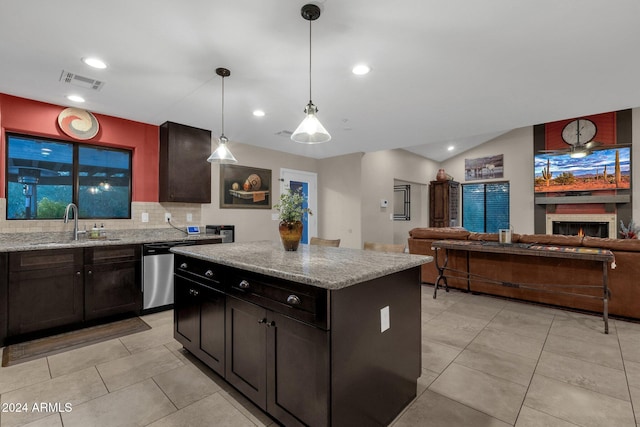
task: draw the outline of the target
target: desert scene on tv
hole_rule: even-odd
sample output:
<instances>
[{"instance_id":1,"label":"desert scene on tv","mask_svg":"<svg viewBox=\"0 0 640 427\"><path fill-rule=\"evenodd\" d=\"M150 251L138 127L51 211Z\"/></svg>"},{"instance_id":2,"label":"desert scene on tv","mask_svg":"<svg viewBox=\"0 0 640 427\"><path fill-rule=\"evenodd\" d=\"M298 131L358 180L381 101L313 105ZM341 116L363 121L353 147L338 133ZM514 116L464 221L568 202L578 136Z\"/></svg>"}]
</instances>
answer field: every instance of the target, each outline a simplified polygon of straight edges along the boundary
<instances>
[{"instance_id":1,"label":"desert scene on tv","mask_svg":"<svg viewBox=\"0 0 640 427\"><path fill-rule=\"evenodd\" d=\"M630 147L623 148L598 150L582 158L573 158L568 154L557 155L547 154L538 154L534 156L535 193L570 192L584 192L604 190L630 189Z\"/></svg>"}]
</instances>

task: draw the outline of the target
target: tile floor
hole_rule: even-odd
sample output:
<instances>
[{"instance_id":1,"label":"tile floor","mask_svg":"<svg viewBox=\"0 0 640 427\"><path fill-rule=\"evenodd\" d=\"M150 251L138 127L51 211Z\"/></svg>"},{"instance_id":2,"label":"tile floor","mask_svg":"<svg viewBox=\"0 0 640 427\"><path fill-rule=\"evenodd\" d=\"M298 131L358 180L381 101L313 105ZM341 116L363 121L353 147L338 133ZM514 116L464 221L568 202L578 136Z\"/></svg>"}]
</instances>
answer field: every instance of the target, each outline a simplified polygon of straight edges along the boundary
<instances>
[{"instance_id":1,"label":"tile floor","mask_svg":"<svg viewBox=\"0 0 640 427\"><path fill-rule=\"evenodd\" d=\"M423 343L423 374L419 381L418 396L393 423L393 427L416 426L564 426L637 426L640 419L640 324L610 319L610 335L603 334L603 321L598 317L458 292L439 292L437 300L432 299L432 287L424 286L422 299ZM151 330L7 368L0 368L0 401L4 410L9 403L27 403L28 412L0 412L0 426L5 427L22 425L43 426L265 426L275 424L236 391L183 350L172 337L172 315L170 311L142 317L152 326ZM61 410L39 407L40 403L57 404Z\"/></svg>"}]
</instances>

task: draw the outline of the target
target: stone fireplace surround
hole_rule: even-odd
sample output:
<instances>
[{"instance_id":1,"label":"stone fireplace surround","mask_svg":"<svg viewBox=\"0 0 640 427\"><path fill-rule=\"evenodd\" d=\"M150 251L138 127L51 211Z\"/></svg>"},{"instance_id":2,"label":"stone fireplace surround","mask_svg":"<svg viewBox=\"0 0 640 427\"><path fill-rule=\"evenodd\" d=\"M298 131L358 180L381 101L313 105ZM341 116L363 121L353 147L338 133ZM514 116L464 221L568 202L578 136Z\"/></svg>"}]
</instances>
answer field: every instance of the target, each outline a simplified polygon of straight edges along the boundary
<instances>
[{"instance_id":1,"label":"stone fireplace surround","mask_svg":"<svg viewBox=\"0 0 640 427\"><path fill-rule=\"evenodd\" d=\"M546 234L553 234L553 226L554 222L590 223L590 222L601 223L608 223L608 238L617 238L617 215L609 213L610 214L546 214Z\"/></svg>"}]
</instances>

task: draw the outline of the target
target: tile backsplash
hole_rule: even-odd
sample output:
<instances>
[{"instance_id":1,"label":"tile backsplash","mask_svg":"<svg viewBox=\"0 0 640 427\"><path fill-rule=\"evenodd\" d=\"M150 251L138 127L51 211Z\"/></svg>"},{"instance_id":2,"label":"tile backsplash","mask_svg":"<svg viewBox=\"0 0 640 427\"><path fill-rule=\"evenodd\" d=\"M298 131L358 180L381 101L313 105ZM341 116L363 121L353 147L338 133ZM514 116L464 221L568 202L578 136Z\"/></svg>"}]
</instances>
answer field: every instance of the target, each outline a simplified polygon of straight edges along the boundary
<instances>
[{"instance_id":1,"label":"tile backsplash","mask_svg":"<svg viewBox=\"0 0 640 427\"><path fill-rule=\"evenodd\" d=\"M79 219L79 229L91 229L96 222L99 227L101 223L108 229L137 229L170 227L165 220L165 213L171 213L171 223L176 226L182 228L188 225L201 225L201 204L177 203L140 202L132 202L132 219L115 219L99 220ZM6 199L0 197L0 233L43 232L58 232L72 230L72 223L64 224L62 218L49 220L6 220ZM145 212L148 216L148 222L142 222L142 217ZM187 216L191 214L191 221L187 221Z\"/></svg>"}]
</instances>

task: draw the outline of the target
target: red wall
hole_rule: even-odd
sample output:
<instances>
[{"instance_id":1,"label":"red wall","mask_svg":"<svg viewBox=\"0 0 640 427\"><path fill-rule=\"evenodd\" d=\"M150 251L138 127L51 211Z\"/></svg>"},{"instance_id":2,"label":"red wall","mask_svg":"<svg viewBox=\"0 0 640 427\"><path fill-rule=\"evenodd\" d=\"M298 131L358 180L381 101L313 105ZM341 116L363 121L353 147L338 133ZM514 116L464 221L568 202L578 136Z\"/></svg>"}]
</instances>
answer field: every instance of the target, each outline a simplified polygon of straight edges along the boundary
<instances>
[{"instance_id":1,"label":"red wall","mask_svg":"<svg viewBox=\"0 0 640 427\"><path fill-rule=\"evenodd\" d=\"M89 144L131 149L132 153L132 166L133 170L132 185L132 201L158 202L159 148L159 127L142 123L94 113L99 123L99 133L93 138L84 142ZM5 198L6 149L5 132L12 132L29 135L49 137L61 140L74 141L61 131L57 123L57 117L66 107L49 104L8 95L0 93L0 198Z\"/></svg>"}]
</instances>

